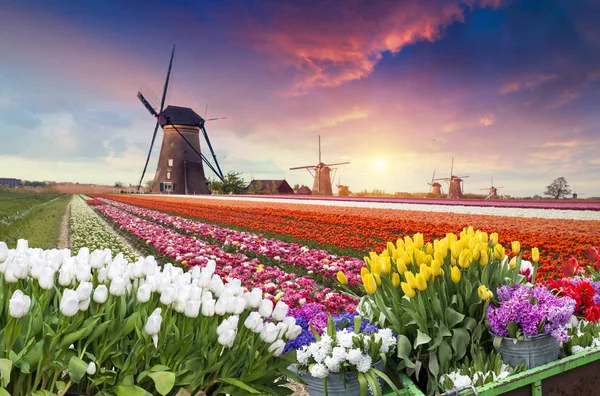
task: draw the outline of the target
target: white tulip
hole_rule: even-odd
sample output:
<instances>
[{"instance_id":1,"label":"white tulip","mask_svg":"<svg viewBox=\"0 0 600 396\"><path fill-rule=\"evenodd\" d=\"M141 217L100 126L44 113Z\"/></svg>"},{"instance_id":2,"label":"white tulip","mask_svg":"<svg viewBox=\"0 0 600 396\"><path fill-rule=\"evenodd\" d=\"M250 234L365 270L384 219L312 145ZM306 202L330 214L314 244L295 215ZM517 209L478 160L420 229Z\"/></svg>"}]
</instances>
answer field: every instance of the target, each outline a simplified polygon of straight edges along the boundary
<instances>
[{"instance_id":1,"label":"white tulip","mask_svg":"<svg viewBox=\"0 0 600 396\"><path fill-rule=\"evenodd\" d=\"M201 300L212 300L213 298L213 297L212 293L208 290L203 290Z\"/></svg>"},{"instance_id":2,"label":"white tulip","mask_svg":"<svg viewBox=\"0 0 600 396\"><path fill-rule=\"evenodd\" d=\"M162 321L161 312L161 308L156 308L151 315L150 315L144 328L144 331L151 336L152 336L154 344L157 349L158 345L158 333L159 333Z\"/></svg>"},{"instance_id":3,"label":"white tulip","mask_svg":"<svg viewBox=\"0 0 600 396\"><path fill-rule=\"evenodd\" d=\"M101 304L105 302L107 300L108 296L108 288L104 284L100 285L94 290L93 299L96 303Z\"/></svg>"},{"instance_id":4,"label":"white tulip","mask_svg":"<svg viewBox=\"0 0 600 396\"><path fill-rule=\"evenodd\" d=\"M230 305L230 301L233 299L221 296L217 301L215 305L215 313L220 316L224 315L227 311L228 306Z\"/></svg>"},{"instance_id":5,"label":"white tulip","mask_svg":"<svg viewBox=\"0 0 600 396\"><path fill-rule=\"evenodd\" d=\"M263 299L260 304L259 311L258 311L262 317L266 318L270 317L273 311L273 302L267 299Z\"/></svg>"},{"instance_id":6,"label":"white tulip","mask_svg":"<svg viewBox=\"0 0 600 396\"><path fill-rule=\"evenodd\" d=\"M87 311L89 307L91 300L88 296L88 299L84 300L79 302L79 310L82 311Z\"/></svg>"},{"instance_id":7,"label":"white tulip","mask_svg":"<svg viewBox=\"0 0 600 396\"><path fill-rule=\"evenodd\" d=\"M9 310L10 316L17 319L22 317L26 315L29 311L31 303L30 297L26 295L20 290L16 290L10 299L9 304Z\"/></svg>"},{"instance_id":8,"label":"white tulip","mask_svg":"<svg viewBox=\"0 0 600 396\"><path fill-rule=\"evenodd\" d=\"M64 289L62 297L60 303L60 310L63 315L70 317L75 315L79 310L79 299L76 291L71 289Z\"/></svg>"},{"instance_id":9,"label":"white tulip","mask_svg":"<svg viewBox=\"0 0 600 396\"><path fill-rule=\"evenodd\" d=\"M149 256L144 259L144 261L142 267L142 271L145 276L154 275L157 269L157 263L153 256Z\"/></svg>"},{"instance_id":10,"label":"white tulip","mask_svg":"<svg viewBox=\"0 0 600 396\"><path fill-rule=\"evenodd\" d=\"M201 307L202 315L206 317L212 317L215 313L215 300L211 299L203 299L202 302Z\"/></svg>"},{"instance_id":11,"label":"white tulip","mask_svg":"<svg viewBox=\"0 0 600 396\"><path fill-rule=\"evenodd\" d=\"M100 284L104 284L108 280L107 273L108 275L108 271L106 267L103 267L99 269L98 274L98 281Z\"/></svg>"},{"instance_id":12,"label":"white tulip","mask_svg":"<svg viewBox=\"0 0 600 396\"><path fill-rule=\"evenodd\" d=\"M202 298L202 292L203 292L202 288L201 288L197 286L192 286L190 290L189 299L191 300L200 301Z\"/></svg>"},{"instance_id":13,"label":"white tulip","mask_svg":"<svg viewBox=\"0 0 600 396\"><path fill-rule=\"evenodd\" d=\"M272 323L268 323L264 324L263 328L260 334L261 338L264 342L269 344L274 342L277 338L278 334L278 330L276 326Z\"/></svg>"},{"instance_id":14,"label":"white tulip","mask_svg":"<svg viewBox=\"0 0 600 396\"><path fill-rule=\"evenodd\" d=\"M197 266L197 265L193 267L191 271L191 275L192 279L199 279L201 274L201 270L200 266Z\"/></svg>"},{"instance_id":15,"label":"white tulip","mask_svg":"<svg viewBox=\"0 0 600 396\"><path fill-rule=\"evenodd\" d=\"M174 300L176 301L170 306L177 312L180 313L184 313L184 312L186 308L186 302L178 300Z\"/></svg>"},{"instance_id":16,"label":"white tulip","mask_svg":"<svg viewBox=\"0 0 600 396\"><path fill-rule=\"evenodd\" d=\"M233 315L226 319L226 321L231 329L236 330L238 326L239 322L239 316L237 315Z\"/></svg>"},{"instance_id":17,"label":"white tulip","mask_svg":"<svg viewBox=\"0 0 600 396\"><path fill-rule=\"evenodd\" d=\"M230 329L226 329L219 335L218 340L219 344L220 344L226 347L232 347L235 341L236 336L236 332L234 330Z\"/></svg>"},{"instance_id":18,"label":"white tulip","mask_svg":"<svg viewBox=\"0 0 600 396\"><path fill-rule=\"evenodd\" d=\"M191 290L191 285L187 284L183 284L178 286L177 300L183 302L183 303L187 302L190 298Z\"/></svg>"},{"instance_id":19,"label":"white tulip","mask_svg":"<svg viewBox=\"0 0 600 396\"><path fill-rule=\"evenodd\" d=\"M254 311L249 314L244 323L244 326L252 331L256 333L258 333L262 330L263 326L263 321L261 316L258 312Z\"/></svg>"},{"instance_id":20,"label":"white tulip","mask_svg":"<svg viewBox=\"0 0 600 396\"><path fill-rule=\"evenodd\" d=\"M214 260L208 260L206 266L203 268L206 269L210 274L214 273L216 269L216 261Z\"/></svg>"},{"instance_id":21,"label":"white tulip","mask_svg":"<svg viewBox=\"0 0 600 396\"><path fill-rule=\"evenodd\" d=\"M302 332L302 327L297 325L291 325L293 326L289 326L287 331L285 334L285 338L291 341L295 340Z\"/></svg>"},{"instance_id":22,"label":"white tulip","mask_svg":"<svg viewBox=\"0 0 600 396\"><path fill-rule=\"evenodd\" d=\"M242 297L235 297L235 304L231 313L238 315L240 314L246 309L247 303L246 299Z\"/></svg>"},{"instance_id":23,"label":"white tulip","mask_svg":"<svg viewBox=\"0 0 600 396\"><path fill-rule=\"evenodd\" d=\"M223 292L225 289L225 287L221 279L218 275L213 275L213 276L210 283L210 288L213 293L216 297L220 297L220 296Z\"/></svg>"},{"instance_id":24,"label":"white tulip","mask_svg":"<svg viewBox=\"0 0 600 396\"><path fill-rule=\"evenodd\" d=\"M246 293L245 295L248 302L248 305L253 308L257 308L260 306L262 298L262 290L258 288L254 288L250 293Z\"/></svg>"},{"instance_id":25,"label":"white tulip","mask_svg":"<svg viewBox=\"0 0 600 396\"><path fill-rule=\"evenodd\" d=\"M8 257L8 248L6 243L4 242L0 242L0 263L4 263Z\"/></svg>"},{"instance_id":26,"label":"white tulip","mask_svg":"<svg viewBox=\"0 0 600 396\"><path fill-rule=\"evenodd\" d=\"M90 259L90 261L89 261L92 268L97 269L102 268L104 264L104 258L105 254L104 251L96 250L91 254Z\"/></svg>"},{"instance_id":27,"label":"white tulip","mask_svg":"<svg viewBox=\"0 0 600 396\"><path fill-rule=\"evenodd\" d=\"M144 303L149 301L151 296L152 291L152 287L150 284L146 283L144 284L138 288L137 294L137 298L139 302Z\"/></svg>"},{"instance_id":28,"label":"white tulip","mask_svg":"<svg viewBox=\"0 0 600 396\"><path fill-rule=\"evenodd\" d=\"M85 247L82 247L78 252L77 256L76 256L79 263L87 265L89 263L90 257L90 253L89 248Z\"/></svg>"},{"instance_id":29,"label":"white tulip","mask_svg":"<svg viewBox=\"0 0 600 396\"><path fill-rule=\"evenodd\" d=\"M47 266L43 268L38 281L41 288L45 290L50 290L54 287L55 275L53 268Z\"/></svg>"},{"instance_id":30,"label":"white tulip","mask_svg":"<svg viewBox=\"0 0 600 396\"><path fill-rule=\"evenodd\" d=\"M76 290L78 295L79 301L83 301L88 300L92 292L93 288L93 287L92 283L88 282L82 282L78 287Z\"/></svg>"},{"instance_id":31,"label":"white tulip","mask_svg":"<svg viewBox=\"0 0 600 396\"><path fill-rule=\"evenodd\" d=\"M91 280L92 276L91 270L91 266L89 265L84 264L80 264L75 267L75 276L79 282L86 282Z\"/></svg>"},{"instance_id":32,"label":"white tulip","mask_svg":"<svg viewBox=\"0 0 600 396\"><path fill-rule=\"evenodd\" d=\"M198 285L201 287L206 288L210 287L211 283L212 273L211 273L207 271L203 270L200 275Z\"/></svg>"},{"instance_id":33,"label":"white tulip","mask_svg":"<svg viewBox=\"0 0 600 396\"><path fill-rule=\"evenodd\" d=\"M40 276L42 271L45 266L45 262L43 259L35 258L30 260L31 265L30 268L30 276L34 279L38 280Z\"/></svg>"},{"instance_id":34,"label":"white tulip","mask_svg":"<svg viewBox=\"0 0 600 396\"><path fill-rule=\"evenodd\" d=\"M177 295L177 290L175 286L176 285L168 284L162 291L160 299L160 302L165 305L169 305L173 303L176 299Z\"/></svg>"},{"instance_id":35,"label":"white tulip","mask_svg":"<svg viewBox=\"0 0 600 396\"><path fill-rule=\"evenodd\" d=\"M29 248L28 244L28 240L22 239L18 239L16 249L17 252L24 252Z\"/></svg>"},{"instance_id":36,"label":"white tulip","mask_svg":"<svg viewBox=\"0 0 600 396\"><path fill-rule=\"evenodd\" d=\"M61 286L66 287L71 285L73 280L71 272L71 269L69 265L64 265L60 268L59 272L59 276L58 281Z\"/></svg>"},{"instance_id":37,"label":"white tulip","mask_svg":"<svg viewBox=\"0 0 600 396\"><path fill-rule=\"evenodd\" d=\"M95 374L97 369L95 364L94 362L90 362L87 367L86 372L89 375L93 375Z\"/></svg>"},{"instance_id":38,"label":"white tulip","mask_svg":"<svg viewBox=\"0 0 600 396\"><path fill-rule=\"evenodd\" d=\"M272 313L272 318L277 321L282 321L286 316L289 309L289 306L285 303L281 301L278 301Z\"/></svg>"},{"instance_id":39,"label":"white tulip","mask_svg":"<svg viewBox=\"0 0 600 396\"><path fill-rule=\"evenodd\" d=\"M7 261L5 268L4 274L5 280L8 283L15 283L19 280L16 275L16 271L11 259L13 257L10 257Z\"/></svg>"},{"instance_id":40,"label":"white tulip","mask_svg":"<svg viewBox=\"0 0 600 396\"><path fill-rule=\"evenodd\" d=\"M190 318L194 318L198 317L200 311L200 307L201 305L200 301L191 301L191 300L186 302L185 310L184 312L186 316Z\"/></svg>"},{"instance_id":41,"label":"white tulip","mask_svg":"<svg viewBox=\"0 0 600 396\"><path fill-rule=\"evenodd\" d=\"M125 294L127 283L125 279L120 277L119 277L112 279L110 286L109 291L111 295L117 296L121 296Z\"/></svg>"},{"instance_id":42,"label":"white tulip","mask_svg":"<svg viewBox=\"0 0 600 396\"><path fill-rule=\"evenodd\" d=\"M283 340L279 339L269 346L268 351L269 352L274 352L274 356L279 356L282 354L286 344Z\"/></svg>"}]
</instances>

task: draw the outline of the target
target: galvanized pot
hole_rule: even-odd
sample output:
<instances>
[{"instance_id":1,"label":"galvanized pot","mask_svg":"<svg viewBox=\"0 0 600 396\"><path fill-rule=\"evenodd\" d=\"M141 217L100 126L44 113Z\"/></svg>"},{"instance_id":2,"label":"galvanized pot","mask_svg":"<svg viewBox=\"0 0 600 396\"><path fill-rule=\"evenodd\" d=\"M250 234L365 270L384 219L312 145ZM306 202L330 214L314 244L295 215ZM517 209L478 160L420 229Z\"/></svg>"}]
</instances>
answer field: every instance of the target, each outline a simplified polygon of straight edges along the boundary
<instances>
[{"instance_id":1,"label":"galvanized pot","mask_svg":"<svg viewBox=\"0 0 600 396\"><path fill-rule=\"evenodd\" d=\"M360 385L358 379L358 371L353 371L340 374L330 373L327 378L327 392L328 396L356 396L360 395ZM325 391L322 379L313 377L309 374L304 374L300 376L306 384L306 388L311 396L325 396ZM380 360L373 365L379 370L383 370L383 362ZM378 379L380 386L382 386L382 380ZM346 382L344 387L344 377ZM367 394L371 394L370 390Z\"/></svg>"},{"instance_id":2,"label":"galvanized pot","mask_svg":"<svg viewBox=\"0 0 600 396\"><path fill-rule=\"evenodd\" d=\"M504 337L501 342L498 351L501 355L503 361L513 367L518 365L525 364L529 369L549 363L558 359L560 350L560 343L556 338L549 334L543 334L515 341L510 338Z\"/></svg>"}]
</instances>

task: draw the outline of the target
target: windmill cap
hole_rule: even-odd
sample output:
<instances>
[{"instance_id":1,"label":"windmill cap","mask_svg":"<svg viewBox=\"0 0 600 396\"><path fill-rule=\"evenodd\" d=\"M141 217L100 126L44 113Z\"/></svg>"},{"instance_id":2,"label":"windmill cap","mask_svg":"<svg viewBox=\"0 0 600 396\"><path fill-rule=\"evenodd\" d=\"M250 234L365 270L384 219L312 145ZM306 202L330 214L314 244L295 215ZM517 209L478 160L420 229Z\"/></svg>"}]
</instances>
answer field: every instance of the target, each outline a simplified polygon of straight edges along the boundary
<instances>
[{"instance_id":1,"label":"windmill cap","mask_svg":"<svg viewBox=\"0 0 600 396\"><path fill-rule=\"evenodd\" d=\"M177 125L196 126L204 122L204 119L190 108L170 105L162 112L160 119L160 125L167 125L166 118L170 119L170 123Z\"/></svg>"}]
</instances>

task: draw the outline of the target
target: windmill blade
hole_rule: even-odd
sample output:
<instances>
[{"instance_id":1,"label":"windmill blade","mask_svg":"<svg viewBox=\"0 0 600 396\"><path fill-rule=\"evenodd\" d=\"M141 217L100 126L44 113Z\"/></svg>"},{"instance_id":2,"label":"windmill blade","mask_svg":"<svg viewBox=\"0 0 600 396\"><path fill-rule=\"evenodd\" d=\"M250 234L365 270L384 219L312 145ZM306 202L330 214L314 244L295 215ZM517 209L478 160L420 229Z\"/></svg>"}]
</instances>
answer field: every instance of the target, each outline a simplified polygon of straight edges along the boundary
<instances>
[{"instance_id":1,"label":"windmill blade","mask_svg":"<svg viewBox=\"0 0 600 396\"><path fill-rule=\"evenodd\" d=\"M200 125L200 129L201 129L207 143L210 151L212 155L216 166L218 170L218 174L219 174L221 179L225 178L224 177L216 156L206 130L203 123Z\"/></svg>"},{"instance_id":2,"label":"windmill blade","mask_svg":"<svg viewBox=\"0 0 600 396\"><path fill-rule=\"evenodd\" d=\"M137 96L138 98L150 113L151 114L155 117L159 116L155 109L146 99L142 93L143 92L138 92Z\"/></svg>"},{"instance_id":3,"label":"windmill blade","mask_svg":"<svg viewBox=\"0 0 600 396\"><path fill-rule=\"evenodd\" d=\"M158 115L159 118L162 114L164 109L164 105L166 98L169 80L172 68L173 61L175 50L175 46L173 46L172 52L169 64L167 75L165 82L161 101L160 105L160 109ZM154 130L148 154L139 184L137 190L139 191L147 168L152 151L153 146L157 133L160 119L159 119L158 119ZM138 97L144 97L139 92Z\"/></svg>"},{"instance_id":4,"label":"windmill blade","mask_svg":"<svg viewBox=\"0 0 600 396\"><path fill-rule=\"evenodd\" d=\"M454 178L459 178L462 179L470 177L468 176L457 176Z\"/></svg>"},{"instance_id":5,"label":"windmill blade","mask_svg":"<svg viewBox=\"0 0 600 396\"><path fill-rule=\"evenodd\" d=\"M311 166L304 166L289 168L289 170L306 169L316 168L315 167L314 165L309 165Z\"/></svg>"},{"instance_id":6,"label":"windmill blade","mask_svg":"<svg viewBox=\"0 0 600 396\"><path fill-rule=\"evenodd\" d=\"M227 119L227 116L223 117L217 117L204 120L206 121L213 121L223 119Z\"/></svg>"},{"instance_id":7,"label":"windmill blade","mask_svg":"<svg viewBox=\"0 0 600 396\"><path fill-rule=\"evenodd\" d=\"M435 179L435 169L434 169L432 177L432 179L431 183L428 184L432 184Z\"/></svg>"},{"instance_id":8,"label":"windmill blade","mask_svg":"<svg viewBox=\"0 0 600 396\"><path fill-rule=\"evenodd\" d=\"M328 164L323 164L326 166L332 166L341 165L350 164L350 162L342 162L338 163Z\"/></svg>"}]
</instances>

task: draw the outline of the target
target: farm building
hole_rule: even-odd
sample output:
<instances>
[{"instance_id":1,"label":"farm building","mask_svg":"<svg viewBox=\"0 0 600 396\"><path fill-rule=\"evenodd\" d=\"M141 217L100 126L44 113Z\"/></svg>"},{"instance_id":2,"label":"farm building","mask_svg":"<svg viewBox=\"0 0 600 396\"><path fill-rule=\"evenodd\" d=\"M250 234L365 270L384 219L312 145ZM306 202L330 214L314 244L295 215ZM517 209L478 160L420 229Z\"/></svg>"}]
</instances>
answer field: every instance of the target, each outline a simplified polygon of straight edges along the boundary
<instances>
[{"instance_id":1,"label":"farm building","mask_svg":"<svg viewBox=\"0 0 600 396\"><path fill-rule=\"evenodd\" d=\"M286 180L252 180L246 189L247 193L252 194L294 194L294 190L292 188L287 182Z\"/></svg>"},{"instance_id":2,"label":"farm building","mask_svg":"<svg viewBox=\"0 0 600 396\"><path fill-rule=\"evenodd\" d=\"M23 182L19 179L11 178L0 178L0 186L8 187L9 188L13 188L21 185L22 183Z\"/></svg>"},{"instance_id":3,"label":"farm building","mask_svg":"<svg viewBox=\"0 0 600 396\"><path fill-rule=\"evenodd\" d=\"M312 190L308 187L304 185L302 185L296 192L296 194L303 195L312 195Z\"/></svg>"}]
</instances>

